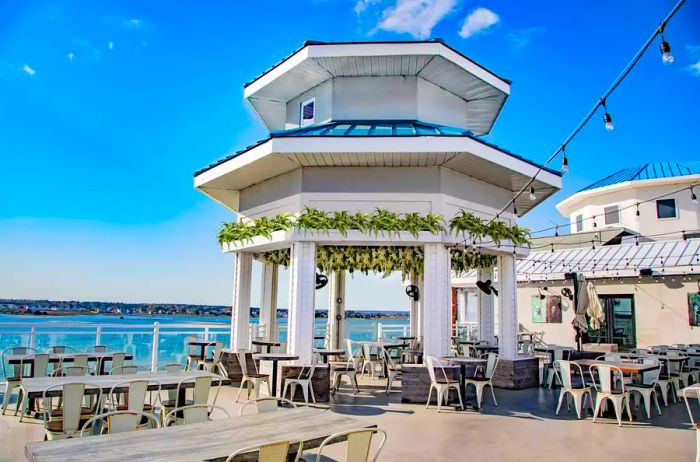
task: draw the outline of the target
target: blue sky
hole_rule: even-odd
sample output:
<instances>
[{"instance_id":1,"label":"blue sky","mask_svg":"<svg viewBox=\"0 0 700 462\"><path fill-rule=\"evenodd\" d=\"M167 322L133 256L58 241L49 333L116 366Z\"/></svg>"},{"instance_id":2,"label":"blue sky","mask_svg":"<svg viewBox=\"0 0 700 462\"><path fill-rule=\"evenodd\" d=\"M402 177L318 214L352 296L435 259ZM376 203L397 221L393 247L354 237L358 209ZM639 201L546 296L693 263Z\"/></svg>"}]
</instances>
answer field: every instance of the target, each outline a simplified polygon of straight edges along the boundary
<instances>
[{"instance_id":1,"label":"blue sky","mask_svg":"<svg viewBox=\"0 0 700 462\"><path fill-rule=\"evenodd\" d=\"M328 41L393 40L438 37L489 69L513 81L511 95L488 140L538 162L545 160L592 105L675 2L671 1L565 2L543 1L398 0L262 2L0 1L0 286L0 297L120 300L154 302L231 303L232 258L219 252L214 239L221 221L232 218L223 208L192 189L192 173L234 149L239 149L265 136L264 128L242 102L242 85L310 39ZM614 170L648 161L675 160L698 166L697 109L700 105L700 4L688 1L666 29L676 63L663 67L656 43L607 104L617 129L605 132L601 113L568 148L571 169L564 179L564 190L522 219L533 230L566 221L554 209L555 202ZM403 308L407 302L397 279L359 278L350 284L349 306L359 308Z\"/></svg>"}]
</instances>

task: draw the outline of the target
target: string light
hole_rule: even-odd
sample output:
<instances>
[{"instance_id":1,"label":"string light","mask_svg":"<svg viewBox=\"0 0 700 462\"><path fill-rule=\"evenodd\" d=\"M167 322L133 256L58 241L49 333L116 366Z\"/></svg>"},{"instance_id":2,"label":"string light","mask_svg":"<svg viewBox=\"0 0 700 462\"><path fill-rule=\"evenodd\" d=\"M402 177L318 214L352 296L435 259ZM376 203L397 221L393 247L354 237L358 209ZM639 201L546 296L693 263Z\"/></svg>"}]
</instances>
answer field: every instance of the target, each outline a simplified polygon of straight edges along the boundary
<instances>
[{"instance_id":1,"label":"string light","mask_svg":"<svg viewBox=\"0 0 700 462\"><path fill-rule=\"evenodd\" d=\"M563 155L562 161L561 172L564 174L568 172L569 171L568 160L565 150L565 145L562 145L560 149Z\"/></svg>"},{"instance_id":2,"label":"string light","mask_svg":"<svg viewBox=\"0 0 700 462\"><path fill-rule=\"evenodd\" d=\"M602 98L600 101L600 105L602 106L605 111L604 116L605 127L607 131L611 131L614 130L614 126L612 122L612 117L608 111L606 104L606 98Z\"/></svg>"},{"instance_id":3,"label":"string light","mask_svg":"<svg viewBox=\"0 0 700 462\"><path fill-rule=\"evenodd\" d=\"M555 230L555 232L554 236L557 237L559 236L558 229L558 225Z\"/></svg>"},{"instance_id":4,"label":"string light","mask_svg":"<svg viewBox=\"0 0 700 462\"><path fill-rule=\"evenodd\" d=\"M639 203L640 202L637 202L636 207L636 216L638 217L640 216Z\"/></svg>"},{"instance_id":5,"label":"string light","mask_svg":"<svg viewBox=\"0 0 700 462\"><path fill-rule=\"evenodd\" d=\"M671 53L671 47L669 43L665 39L664 34L665 22L660 25L659 30L661 37L661 43L660 48L662 59L663 64L668 65L672 64L674 62L674 58Z\"/></svg>"},{"instance_id":6,"label":"string light","mask_svg":"<svg viewBox=\"0 0 700 462\"><path fill-rule=\"evenodd\" d=\"M696 195L694 192L694 186L692 186L690 187L691 195L691 199L694 204L697 204L698 202L698 200Z\"/></svg>"},{"instance_id":7,"label":"string light","mask_svg":"<svg viewBox=\"0 0 700 462\"><path fill-rule=\"evenodd\" d=\"M530 189L529 198L531 201L535 201L537 198L534 187L531 186Z\"/></svg>"}]
</instances>

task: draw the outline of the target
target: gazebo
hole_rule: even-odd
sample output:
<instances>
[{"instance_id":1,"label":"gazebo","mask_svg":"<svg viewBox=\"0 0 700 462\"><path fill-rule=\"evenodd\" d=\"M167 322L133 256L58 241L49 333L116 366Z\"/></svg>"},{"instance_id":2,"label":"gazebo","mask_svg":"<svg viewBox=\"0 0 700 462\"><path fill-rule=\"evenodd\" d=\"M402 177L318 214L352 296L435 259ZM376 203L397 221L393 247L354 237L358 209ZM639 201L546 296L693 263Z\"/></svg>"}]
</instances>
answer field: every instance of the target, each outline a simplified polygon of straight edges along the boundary
<instances>
[{"instance_id":1,"label":"gazebo","mask_svg":"<svg viewBox=\"0 0 700 462\"><path fill-rule=\"evenodd\" d=\"M314 338L314 307L317 271L329 278L329 344L338 348L345 337L345 271L400 271L417 287L419 296L411 302L411 332L422 338L423 353L438 357L449 354L452 331L451 273L478 267L481 280L493 279L493 267L498 267L499 297L479 296L480 334L487 339L494 339L494 308L499 312L498 345L502 364L518 361L515 259L527 255L528 234L517 226L514 210L496 215L535 174L541 166L479 138L489 133L510 92L510 83L438 40L403 42L340 43L305 42L301 48L244 86L244 96L270 132L267 138L195 173L195 187L236 214L237 220L225 226L218 237L224 252L236 253L231 333L232 349L248 349L252 260L264 262L261 320L266 336L273 335L278 265L289 266L288 351L307 363L312 357ZM534 181L535 196L521 195L514 204L522 216L561 187L561 174L545 168Z\"/></svg>"}]
</instances>

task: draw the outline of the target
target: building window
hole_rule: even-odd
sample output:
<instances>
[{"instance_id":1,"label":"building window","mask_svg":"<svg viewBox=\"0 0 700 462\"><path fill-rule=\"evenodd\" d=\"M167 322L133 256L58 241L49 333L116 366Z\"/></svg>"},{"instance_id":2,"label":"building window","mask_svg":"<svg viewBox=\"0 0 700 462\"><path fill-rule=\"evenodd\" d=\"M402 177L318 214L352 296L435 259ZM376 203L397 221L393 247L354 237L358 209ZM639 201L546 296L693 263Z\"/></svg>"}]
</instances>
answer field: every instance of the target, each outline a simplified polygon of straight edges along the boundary
<instances>
[{"instance_id":1,"label":"building window","mask_svg":"<svg viewBox=\"0 0 700 462\"><path fill-rule=\"evenodd\" d=\"M619 223L619 208L616 204L615 206L604 207L605 223L606 225Z\"/></svg>"},{"instance_id":2,"label":"building window","mask_svg":"<svg viewBox=\"0 0 700 462\"><path fill-rule=\"evenodd\" d=\"M662 219L677 218L677 212L675 199L660 199L656 201L657 213L657 218Z\"/></svg>"},{"instance_id":3,"label":"building window","mask_svg":"<svg viewBox=\"0 0 700 462\"><path fill-rule=\"evenodd\" d=\"M581 232L583 229L583 219L582 215L578 215L575 220L576 224L576 232Z\"/></svg>"},{"instance_id":4,"label":"building window","mask_svg":"<svg viewBox=\"0 0 700 462\"><path fill-rule=\"evenodd\" d=\"M300 113L300 126L305 126L314 124L315 120L315 98L306 101L301 104Z\"/></svg>"}]
</instances>

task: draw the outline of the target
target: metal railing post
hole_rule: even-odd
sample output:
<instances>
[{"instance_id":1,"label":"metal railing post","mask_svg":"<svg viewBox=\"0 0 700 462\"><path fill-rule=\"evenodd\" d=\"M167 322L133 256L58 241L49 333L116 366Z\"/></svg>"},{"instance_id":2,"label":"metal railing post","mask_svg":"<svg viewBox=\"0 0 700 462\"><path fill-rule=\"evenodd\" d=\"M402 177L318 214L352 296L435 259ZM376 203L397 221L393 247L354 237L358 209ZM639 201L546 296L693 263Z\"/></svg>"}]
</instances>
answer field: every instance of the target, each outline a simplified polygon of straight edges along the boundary
<instances>
[{"instance_id":1,"label":"metal railing post","mask_svg":"<svg viewBox=\"0 0 700 462\"><path fill-rule=\"evenodd\" d=\"M378 323L377 324L377 341L381 341L383 338L383 326L381 322L380 322Z\"/></svg>"},{"instance_id":2,"label":"metal railing post","mask_svg":"<svg viewBox=\"0 0 700 462\"><path fill-rule=\"evenodd\" d=\"M207 341L209 340L209 335L210 335L209 331L209 327L208 326L204 328L204 340Z\"/></svg>"},{"instance_id":3,"label":"metal railing post","mask_svg":"<svg viewBox=\"0 0 700 462\"><path fill-rule=\"evenodd\" d=\"M153 333L152 337L153 345L152 343L151 369L152 373L156 371L158 367L159 345L159 334L160 326L158 322L154 322L153 327Z\"/></svg>"},{"instance_id":4,"label":"metal railing post","mask_svg":"<svg viewBox=\"0 0 700 462\"><path fill-rule=\"evenodd\" d=\"M35 327L31 327L29 335L29 348L35 349L36 337L36 329Z\"/></svg>"},{"instance_id":5,"label":"metal railing post","mask_svg":"<svg viewBox=\"0 0 700 462\"><path fill-rule=\"evenodd\" d=\"M95 345L101 345L102 326L98 326L96 329L96 336Z\"/></svg>"}]
</instances>

